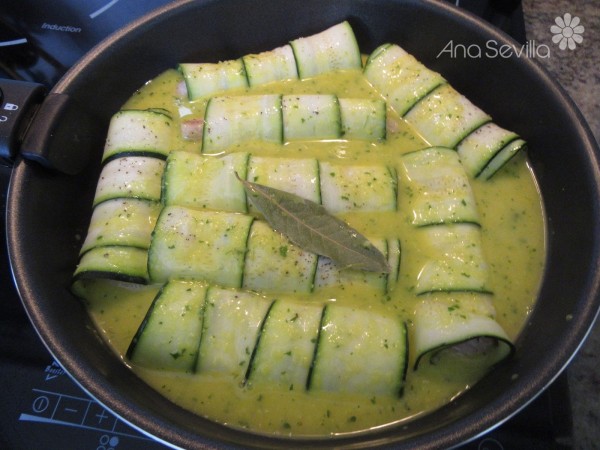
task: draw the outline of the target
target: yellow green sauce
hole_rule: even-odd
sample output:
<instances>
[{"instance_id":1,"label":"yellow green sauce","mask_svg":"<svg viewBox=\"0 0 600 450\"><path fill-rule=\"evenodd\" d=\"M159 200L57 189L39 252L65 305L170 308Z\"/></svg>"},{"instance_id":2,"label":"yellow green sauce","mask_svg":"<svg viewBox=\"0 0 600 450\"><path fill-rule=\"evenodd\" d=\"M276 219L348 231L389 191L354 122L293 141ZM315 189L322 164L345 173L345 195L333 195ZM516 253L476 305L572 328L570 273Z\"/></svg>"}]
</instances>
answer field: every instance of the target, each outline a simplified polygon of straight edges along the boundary
<instances>
[{"instance_id":1,"label":"yellow green sauce","mask_svg":"<svg viewBox=\"0 0 600 450\"><path fill-rule=\"evenodd\" d=\"M437 408L453 399L483 376L485 369L474 360L442 358L437 365L421 364L417 371L413 371L414 354L411 359L402 397L292 390L258 382L243 386L236 380L224 376L159 372L131 365L124 355L160 286L150 286L133 289L127 285L95 281L88 283L86 303L91 316L109 345L142 379L172 401L198 414L219 422L260 432L288 435L319 435L354 432L409 419ZM497 320L511 338L516 339L535 303L545 257L543 212L539 192L524 154L520 154L489 181L471 180L480 215L484 254L490 268L490 283ZM381 213L345 213L341 217L366 236L399 237L403 246L399 282L391 293L378 292L366 287L327 287L309 295L284 294L276 296L314 302L335 302L401 317L408 324L409 338L416 304L425 299L414 294L413 289L420 262L420 236L407 217L405 192L399 188L398 211ZM374 163L398 167L400 155L428 146L403 120L397 119L385 142L294 142L281 145L258 142L245 143L229 150L249 152L254 155L300 158L312 157L341 164ZM182 77L174 70L169 70L144 86L124 105L124 109L164 108L177 121L202 116L204 109L203 101L191 103L177 92ZM359 71L348 71L301 81L279 82L252 89L252 93L318 93L335 94L341 97L378 97ZM173 149L200 153L200 142L179 137ZM451 294L467 297L471 294Z\"/></svg>"}]
</instances>

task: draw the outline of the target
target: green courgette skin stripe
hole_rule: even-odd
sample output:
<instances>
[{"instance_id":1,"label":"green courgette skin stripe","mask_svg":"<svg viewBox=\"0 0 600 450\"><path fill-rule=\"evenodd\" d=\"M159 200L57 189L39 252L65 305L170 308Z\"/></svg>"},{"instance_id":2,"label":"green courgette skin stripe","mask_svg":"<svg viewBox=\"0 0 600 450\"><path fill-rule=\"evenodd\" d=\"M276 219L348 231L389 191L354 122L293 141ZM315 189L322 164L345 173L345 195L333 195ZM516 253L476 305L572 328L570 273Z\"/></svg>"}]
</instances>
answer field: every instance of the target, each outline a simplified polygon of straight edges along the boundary
<instances>
[{"instance_id":1,"label":"green courgette skin stripe","mask_svg":"<svg viewBox=\"0 0 600 450\"><path fill-rule=\"evenodd\" d=\"M126 355L131 362L152 369L200 374L228 374L246 385L257 383L274 383L291 390L354 392L376 395L401 396L408 364L407 326L396 318L380 314L332 304L301 303L287 300L272 300L255 293L209 286L202 282L171 280L159 291L130 345Z\"/></svg>"},{"instance_id":2,"label":"green courgette skin stripe","mask_svg":"<svg viewBox=\"0 0 600 450\"><path fill-rule=\"evenodd\" d=\"M74 274L74 282L81 279L105 278L142 284L147 284L149 279L147 267L148 252L147 249L125 246L102 246L95 247L87 251L82 255L77 268Z\"/></svg>"}]
</instances>

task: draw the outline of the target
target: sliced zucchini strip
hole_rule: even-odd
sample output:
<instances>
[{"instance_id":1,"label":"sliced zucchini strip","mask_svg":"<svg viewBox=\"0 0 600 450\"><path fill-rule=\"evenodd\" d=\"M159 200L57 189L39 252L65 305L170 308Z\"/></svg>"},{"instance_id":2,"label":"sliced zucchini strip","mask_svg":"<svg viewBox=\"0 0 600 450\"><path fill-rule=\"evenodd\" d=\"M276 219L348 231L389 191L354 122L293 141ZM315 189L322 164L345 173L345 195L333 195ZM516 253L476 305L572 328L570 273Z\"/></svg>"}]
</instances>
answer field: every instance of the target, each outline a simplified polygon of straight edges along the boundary
<instances>
[{"instance_id":1,"label":"sliced zucchini strip","mask_svg":"<svg viewBox=\"0 0 600 450\"><path fill-rule=\"evenodd\" d=\"M432 147L406 154L401 157L401 165L404 189L408 192L408 206L412 212L412 225L419 226L465 222L479 224L480 220L473 191L468 177L456 151L442 147Z\"/></svg>"},{"instance_id":2,"label":"sliced zucchini strip","mask_svg":"<svg viewBox=\"0 0 600 450\"><path fill-rule=\"evenodd\" d=\"M152 232L161 208L159 202L149 202L144 200L130 199L112 199L104 202L96 206L93 211L87 235L80 252L82 254L94 247L103 246L127 246L145 249L149 247Z\"/></svg>"},{"instance_id":3,"label":"sliced zucchini strip","mask_svg":"<svg viewBox=\"0 0 600 450\"><path fill-rule=\"evenodd\" d=\"M251 156L249 160L247 176L247 180L256 183L289 192L317 203L321 203L321 193L319 179L319 164L317 160L313 158L298 159L271 157ZM258 213L251 203L247 206L251 212L256 215Z\"/></svg>"},{"instance_id":4,"label":"sliced zucchini strip","mask_svg":"<svg viewBox=\"0 0 600 450\"><path fill-rule=\"evenodd\" d=\"M469 176L474 178L480 176L485 169L498 156L498 153L510 143L517 141L524 142L518 139L517 134L502 128L493 123L487 123L476 130L460 142L457 147L457 151L460 157L462 163Z\"/></svg>"},{"instance_id":5,"label":"sliced zucchini strip","mask_svg":"<svg viewBox=\"0 0 600 450\"><path fill-rule=\"evenodd\" d=\"M356 140L379 141L385 140L386 136L386 127L387 107L386 102L380 99L344 98L339 98L342 128L342 138L349 140Z\"/></svg>"},{"instance_id":6,"label":"sliced zucchini strip","mask_svg":"<svg viewBox=\"0 0 600 450\"><path fill-rule=\"evenodd\" d=\"M165 282L171 278L203 280L229 287L237 287L241 286L246 248L252 217L240 214L220 212L194 210L176 206L165 206L162 211L157 222L149 250L148 263L149 274L153 282Z\"/></svg>"},{"instance_id":7,"label":"sliced zucchini strip","mask_svg":"<svg viewBox=\"0 0 600 450\"><path fill-rule=\"evenodd\" d=\"M241 152L224 155L220 157L202 155L188 152L174 151L169 156L163 180L163 204L168 205L174 205L198 209L205 209L235 212L247 212L245 192L242 183L235 177L236 172L242 179L246 177L249 154Z\"/></svg>"},{"instance_id":8,"label":"sliced zucchini strip","mask_svg":"<svg viewBox=\"0 0 600 450\"><path fill-rule=\"evenodd\" d=\"M331 71L347 69L362 69L361 53L349 22L345 21L314 35L293 40L290 44L294 53L299 77L302 79L311 77Z\"/></svg>"},{"instance_id":9,"label":"sliced zucchini strip","mask_svg":"<svg viewBox=\"0 0 600 450\"><path fill-rule=\"evenodd\" d=\"M265 95L256 95L213 97L209 101L206 108L203 132L202 151L207 154L218 154L235 144L253 140L258 140L278 143L282 143L283 136L282 127L282 103L281 96L276 94L267 94Z\"/></svg>"},{"instance_id":10,"label":"sliced zucchini strip","mask_svg":"<svg viewBox=\"0 0 600 450\"><path fill-rule=\"evenodd\" d=\"M526 148L527 145L525 141L521 139L516 139L499 150L483 169L479 175L480 179L488 180L511 159L522 150Z\"/></svg>"},{"instance_id":11,"label":"sliced zucchini strip","mask_svg":"<svg viewBox=\"0 0 600 450\"><path fill-rule=\"evenodd\" d=\"M161 110L150 109L146 110L122 110L113 115L110 122L102 160L104 163L118 155L127 155L150 156L165 159L171 149L174 126L171 117Z\"/></svg>"},{"instance_id":12,"label":"sliced zucchini strip","mask_svg":"<svg viewBox=\"0 0 600 450\"><path fill-rule=\"evenodd\" d=\"M396 44L384 44L373 51L367 60L364 70L365 77L382 96L386 99L390 106L398 115L403 116L422 98L435 88L447 82L440 74L429 69L422 64Z\"/></svg>"},{"instance_id":13,"label":"sliced zucchini strip","mask_svg":"<svg viewBox=\"0 0 600 450\"><path fill-rule=\"evenodd\" d=\"M152 201L160 201L161 195L161 181L165 166L165 161L153 157L130 156L113 159L104 165L100 174L93 202L94 206L106 200L117 198L134 198Z\"/></svg>"},{"instance_id":14,"label":"sliced zucchini strip","mask_svg":"<svg viewBox=\"0 0 600 450\"><path fill-rule=\"evenodd\" d=\"M205 284L196 282L173 280L168 283L159 291L132 341L126 354L127 358L136 365L158 370L186 372L190 373L194 372L201 338L207 288Z\"/></svg>"},{"instance_id":15,"label":"sliced zucchini strip","mask_svg":"<svg viewBox=\"0 0 600 450\"><path fill-rule=\"evenodd\" d=\"M89 250L82 255L74 274L74 280L85 278L100 278L111 279L141 284L147 284L149 280L147 266L148 250L134 247L114 246L106 246L104 247L95 247Z\"/></svg>"},{"instance_id":16,"label":"sliced zucchini strip","mask_svg":"<svg viewBox=\"0 0 600 450\"><path fill-rule=\"evenodd\" d=\"M271 228L266 222L255 221L251 228L245 262L243 278L243 287L247 289L262 291L289 292L312 292L317 262L317 255L303 250L299 247L294 245L285 237Z\"/></svg>"},{"instance_id":17,"label":"sliced zucchini strip","mask_svg":"<svg viewBox=\"0 0 600 450\"><path fill-rule=\"evenodd\" d=\"M489 292L488 282L489 268L485 260L483 253L480 228L471 224L456 224L425 227L418 230L421 250L425 256L425 262L418 273L417 282L415 289L417 294L422 294L439 291L450 292L462 291Z\"/></svg>"},{"instance_id":18,"label":"sliced zucchini strip","mask_svg":"<svg viewBox=\"0 0 600 450\"><path fill-rule=\"evenodd\" d=\"M397 207L397 182L395 170L382 165L360 166L333 164L326 162L320 162L320 173L322 204L330 213L336 213L348 211L361 211L365 212L380 211L394 211Z\"/></svg>"},{"instance_id":19,"label":"sliced zucchini strip","mask_svg":"<svg viewBox=\"0 0 600 450\"><path fill-rule=\"evenodd\" d=\"M374 312L336 305L328 304L325 308L321 325L315 358L308 386L310 390L318 390L344 392L357 392L370 394L401 395L408 359L407 333L405 325L396 317L379 314Z\"/></svg>"},{"instance_id":20,"label":"sliced zucchini strip","mask_svg":"<svg viewBox=\"0 0 600 450\"><path fill-rule=\"evenodd\" d=\"M404 117L416 130L420 134L433 146L441 146L453 148L465 137L485 123L491 120L490 116L474 105L466 98L449 85L445 83L430 93L411 108Z\"/></svg>"},{"instance_id":21,"label":"sliced zucchini strip","mask_svg":"<svg viewBox=\"0 0 600 450\"><path fill-rule=\"evenodd\" d=\"M251 382L256 381L279 384L285 386L290 390L305 390L311 365L314 356L323 306L319 304L276 300L271 308L264 324L257 347L248 372L247 381Z\"/></svg>"},{"instance_id":22,"label":"sliced zucchini strip","mask_svg":"<svg viewBox=\"0 0 600 450\"><path fill-rule=\"evenodd\" d=\"M249 54L242 57L250 87L266 84L271 82L298 78L298 74L293 51L290 45L285 45L269 51L262 52L257 54Z\"/></svg>"},{"instance_id":23,"label":"sliced zucchini strip","mask_svg":"<svg viewBox=\"0 0 600 450\"><path fill-rule=\"evenodd\" d=\"M307 140L339 139L342 135L340 105L337 96L324 94L317 94L309 95L283 95L282 101L283 137L284 141Z\"/></svg>"},{"instance_id":24,"label":"sliced zucchini strip","mask_svg":"<svg viewBox=\"0 0 600 450\"><path fill-rule=\"evenodd\" d=\"M506 333L494 318L493 306L490 301L480 297L474 301L479 305L474 308L468 304L464 304L459 300L426 299L419 303L416 308L414 322L414 345L416 356L414 367L417 368L423 359L435 364L436 360L449 354L454 358L478 359L489 367L510 355L514 350L514 346ZM489 302L489 306L485 308L485 302Z\"/></svg>"},{"instance_id":25,"label":"sliced zucchini strip","mask_svg":"<svg viewBox=\"0 0 600 450\"><path fill-rule=\"evenodd\" d=\"M331 259L323 256L319 256L317 270L315 278L315 289L331 286L343 285L345 289L351 289L357 286L367 286L382 291L387 291L393 289L393 286L397 280L397 269L399 265L400 254L399 249L394 246L397 240L369 239L372 244L386 256L388 263L392 269L389 274L347 269L340 270ZM388 245L391 240L392 244Z\"/></svg>"},{"instance_id":26,"label":"sliced zucchini strip","mask_svg":"<svg viewBox=\"0 0 600 450\"><path fill-rule=\"evenodd\" d=\"M228 90L248 87L248 81L245 69L244 63L240 57L239 59L223 61L215 63L183 63L179 64L178 69L182 75L186 85L189 100L196 100Z\"/></svg>"},{"instance_id":27,"label":"sliced zucchini strip","mask_svg":"<svg viewBox=\"0 0 600 450\"><path fill-rule=\"evenodd\" d=\"M197 362L195 371L201 373L218 373L230 375L241 380L245 378L253 351L256 345L260 330L272 302L257 294L249 292L238 291L211 286L208 290L206 301L202 334Z\"/></svg>"}]
</instances>

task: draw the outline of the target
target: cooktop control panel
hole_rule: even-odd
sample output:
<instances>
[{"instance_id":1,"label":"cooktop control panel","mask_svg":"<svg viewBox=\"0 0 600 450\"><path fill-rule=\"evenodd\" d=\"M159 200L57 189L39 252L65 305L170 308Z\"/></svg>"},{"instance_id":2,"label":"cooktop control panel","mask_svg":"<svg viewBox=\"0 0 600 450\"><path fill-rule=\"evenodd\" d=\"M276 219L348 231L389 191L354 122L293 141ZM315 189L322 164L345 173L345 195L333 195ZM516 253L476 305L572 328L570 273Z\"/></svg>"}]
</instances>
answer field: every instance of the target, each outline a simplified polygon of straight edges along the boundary
<instances>
[{"instance_id":1,"label":"cooktop control panel","mask_svg":"<svg viewBox=\"0 0 600 450\"><path fill-rule=\"evenodd\" d=\"M84 1L72 0L3 0L0 4L0 77L40 82L51 87L82 55L107 36L155 8L170 3L170 0L88 0Z\"/></svg>"},{"instance_id":2,"label":"cooktop control panel","mask_svg":"<svg viewBox=\"0 0 600 450\"><path fill-rule=\"evenodd\" d=\"M26 83L0 78L0 164L11 164L15 157L29 122L30 117L35 113L35 106L41 102L46 91L43 85L36 83Z\"/></svg>"}]
</instances>

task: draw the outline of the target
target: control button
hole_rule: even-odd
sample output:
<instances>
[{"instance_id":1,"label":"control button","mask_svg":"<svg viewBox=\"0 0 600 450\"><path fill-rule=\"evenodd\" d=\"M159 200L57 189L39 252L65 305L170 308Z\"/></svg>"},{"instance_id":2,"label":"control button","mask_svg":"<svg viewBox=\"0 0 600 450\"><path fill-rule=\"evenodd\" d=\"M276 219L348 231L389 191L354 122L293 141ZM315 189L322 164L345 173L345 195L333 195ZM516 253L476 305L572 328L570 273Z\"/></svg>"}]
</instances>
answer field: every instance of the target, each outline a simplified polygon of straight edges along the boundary
<instances>
[{"instance_id":1,"label":"control button","mask_svg":"<svg viewBox=\"0 0 600 450\"><path fill-rule=\"evenodd\" d=\"M0 100L0 158L5 162L12 162L18 151L18 147L21 142L36 108L42 101L46 91L45 87L39 84L5 79L0 79L0 91L2 94Z\"/></svg>"}]
</instances>

